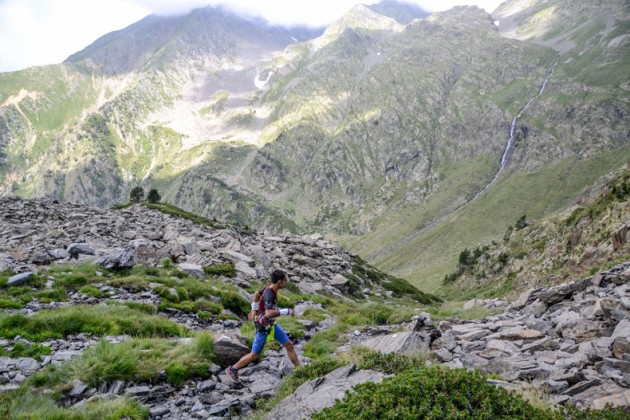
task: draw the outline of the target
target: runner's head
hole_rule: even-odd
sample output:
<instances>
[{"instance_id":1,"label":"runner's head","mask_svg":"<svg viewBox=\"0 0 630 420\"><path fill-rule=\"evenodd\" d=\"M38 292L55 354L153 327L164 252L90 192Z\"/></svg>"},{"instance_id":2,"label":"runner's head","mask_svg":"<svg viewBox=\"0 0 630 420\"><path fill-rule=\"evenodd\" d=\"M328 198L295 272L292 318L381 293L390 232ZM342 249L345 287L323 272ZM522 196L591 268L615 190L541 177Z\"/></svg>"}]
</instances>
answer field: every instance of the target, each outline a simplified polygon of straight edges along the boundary
<instances>
[{"instance_id":1,"label":"runner's head","mask_svg":"<svg viewBox=\"0 0 630 420\"><path fill-rule=\"evenodd\" d=\"M273 284L276 284L280 282L284 284L281 285L286 285L287 282L288 284L288 279L287 274L283 271L278 269L278 270L273 271L271 275L271 280Z\"/></svg>"}]
</instances>

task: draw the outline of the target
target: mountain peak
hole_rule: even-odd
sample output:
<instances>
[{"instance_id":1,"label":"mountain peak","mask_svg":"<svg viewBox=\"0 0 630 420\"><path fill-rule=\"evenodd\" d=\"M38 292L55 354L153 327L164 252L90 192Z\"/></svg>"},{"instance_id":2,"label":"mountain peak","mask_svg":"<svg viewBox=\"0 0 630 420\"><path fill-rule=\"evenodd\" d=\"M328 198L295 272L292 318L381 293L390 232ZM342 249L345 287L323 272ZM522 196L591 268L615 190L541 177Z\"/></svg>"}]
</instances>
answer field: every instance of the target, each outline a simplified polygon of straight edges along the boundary
<instances>
[{"instance_id":1,"label":"mountain peak","mask_svg":"<svg viewBox=\"0 0 630 420\"><path fill-rule=\"evenodd\" d=\"M405 25L413 21L413 20L427 17L430 14L416 5L397 1L395 0L383 0L379 3L367 6L371 10L381 15L393 18L399 23Z\"/></svg>"}]
</instances>

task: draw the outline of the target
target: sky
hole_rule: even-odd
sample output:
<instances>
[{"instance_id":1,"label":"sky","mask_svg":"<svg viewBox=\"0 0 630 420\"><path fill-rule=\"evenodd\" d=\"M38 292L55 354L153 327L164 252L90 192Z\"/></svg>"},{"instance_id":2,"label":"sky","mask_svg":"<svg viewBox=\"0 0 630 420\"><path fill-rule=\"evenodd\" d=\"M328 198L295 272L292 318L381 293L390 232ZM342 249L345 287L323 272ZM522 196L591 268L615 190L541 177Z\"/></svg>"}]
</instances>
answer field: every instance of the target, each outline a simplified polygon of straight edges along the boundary
<instances>
[{"instance_id":1,"label":"sky","mask_svg":"<svg viewBox=\"0 0 630 420\"><path fill-rule=\"evenodd\" d=\"M237 12L254 16L261 16L273 24L320 26L328 24L341 16L356 4L374 4L379 0L208 0L0 0L0 72L19 70L31 66L60 63L70 55L84 48L106 33L121 29L152 13L163 15L186 13L196 7L223 5ZM490 13L504 0L405 0L431 12L446 10L456 5L476 5Z\"/></svg>"}]
</instances>

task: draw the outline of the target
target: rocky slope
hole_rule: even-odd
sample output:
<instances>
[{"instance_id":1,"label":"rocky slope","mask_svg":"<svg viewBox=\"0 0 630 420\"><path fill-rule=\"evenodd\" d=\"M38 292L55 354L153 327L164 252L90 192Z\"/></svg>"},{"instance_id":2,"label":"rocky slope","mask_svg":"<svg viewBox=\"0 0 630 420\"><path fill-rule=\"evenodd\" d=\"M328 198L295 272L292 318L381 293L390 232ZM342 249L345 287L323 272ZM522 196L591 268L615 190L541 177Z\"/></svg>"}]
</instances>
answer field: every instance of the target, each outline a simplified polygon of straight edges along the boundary
<instances>
[{"instance_id":1,"label":"rocky slope","mask_svg":"<svg viewBox=\"0 0 630 420\"><path fill-rule=\"evenodd\" d=\"M62 64L0 75L0 194L45 197L102 206L124 201L135 184L158 188L166 200L195 213L278 232L318 231L337 237L348 247L381 267L432 290L453 266L460 248L488 240L508 226L511 212L526 213L533 219L567 206L583 188L630 156L628 148L626 27L627 11L620 0L596 8L581 2L554 0L523 8L524 1L507 2L494 18L477 8L458 8L422 19L420 12L389 1L372 7L357 6L323 32L269 27L263 22L246 21L220 9L203 8L181 17L151 17L102 38ZM478 207L471 206L461 213L464 221L435 230L431 224L476 195L497 172L513 118L528 100L535 97L553 67L546 90L519 119L514 150L507 169ZM564 12L579 16L581 32L563 23ZM570 39L572 48L560 48Z\"/></svg>"},{"instance_id":2,"label":"rocky slope","mask_svg":"<svg viewBox=\"0 0 630 420\"><path fill-rule=\"evenodd\" d=\"M25 200L15 197L0 197L0 271L11 270L20 273L37 272L39 266L77 261L93 261L108 268L120 268L131 267L139 263L156 266L163 263L165 259L176 263L180 269L198 277L205 277L203 266L233 264L237 274L235 278L224 280L248 288L248 281L265 281L274 269L281 268L287 272L298 289L306 293L350 294L387 296L391 277L364 268L365 264L339 246L324 240L321 235L299 236L290 235L278 236L267 233L244 231L234 228L216 228L213 222L207 221L210 226L200 225L192 221L137 205L131 208L117 211L47 200Z\"/></svg>"},{"instance_id":3,"label":"rocky slope","mask_svg":"<svg viewBox=\"0 0 630 420\"><path fill-rule=\"evenodd\" d=\"M289 271L290 278L300 291L312 296L322 293L334 300L392 299L391 278L368 268L339 247L318 236L278 236L198 223L139 206L113 211L53 201L1 198L0 203L0 270L12 270L1 291L44 287L33 283L33 271L45 272L53 264L91 261L109 267L122 268L138 264L163 265L166 258L202 283L207 277L203 268L226 263L234 265L235 277L220 276L218 280L236 286L243 297L250 300L250 283L266 278L270 269L279 267ZM630 267L627 262L596 275L548 289L538 288L527 291L501 314L474 321L447 320L435 326L427 312L416 315L403 324L362 328L358 326L335 351L338 356L359 343L377 351L407 353L428 352L452 368L476 368L499 375L505 380L494 383L507 387L535 386L546 389L557 403L601 408L607 403L630 407L628 359ZM150 409L151 418L202 418L245 414L256 408L260 399L273 398L282 379L293 372L283 353L268 349L262 362L243 370L243 387L230 386L218 365L209 365L209 379L189 380L178 386L163 377L156 381L114 381L96 386L77 380L63 392L58 402L67 406L89 404L123 395L136 399ZM18 309L3 309L3 316L17 312L33 318L40 313L78 305L95 305L116 302L157 307L161 316L195 331L208 330L215 334L214 354L226 365L249 351L238 329L245 321L243 315L201 317L197 314L161 306L161 285L146 281L144 288L128 284L109 285L103 276L95 297L76 291L67 300L40 302L36 297ZM348 365L301 386L269 414L269 418L294 418L296 411L305 416L329 406L351 386L367 381L381 381L385 374ZM50 353L42 358L0 356L0 391L11 392L28 378L49 364L59 366L73 360L98 343L94 336L79 334L37 343L50 349ZM317 332L333 327L336 319L328 317L318 321L302 320L307 332L296 340L298 353L305 363L301 347ZM15 347L36 344L19 336L0 340L0 346L8 352ZM305 300L295 305L296 313L303 314L322 306ZM114 336L105 339L117 347L132 337ZM58 280L55 274L47 276L46 289L51 289ZM470 305L487 304L506 306L506 302L471 301ZM182 344L190 343L191 338L175 339Z\"/></svg>"},{"instance_id":4,"label":"rocky slope","mask_svg":"<svg viewBox=\"0 0 630 420\"><path fill-rule=\"evenodd\" d=\"M554 402L602 409L608 403L617 406L630 407L630 321L628 317L630 313L630 264L626 262L605 272L551 288L536 288L525 292L501 314L474 321L447 320L440 323L438 331L427 321L419 322L403 333L389 334L384 329L377 338L354 338L352 342L364 344L381 352L397 352L432 351L439 361L453 368L472 368L499 375L504 380L496 383L511 389L533 387L548 393Z\"/></svg>"}]
</instances>

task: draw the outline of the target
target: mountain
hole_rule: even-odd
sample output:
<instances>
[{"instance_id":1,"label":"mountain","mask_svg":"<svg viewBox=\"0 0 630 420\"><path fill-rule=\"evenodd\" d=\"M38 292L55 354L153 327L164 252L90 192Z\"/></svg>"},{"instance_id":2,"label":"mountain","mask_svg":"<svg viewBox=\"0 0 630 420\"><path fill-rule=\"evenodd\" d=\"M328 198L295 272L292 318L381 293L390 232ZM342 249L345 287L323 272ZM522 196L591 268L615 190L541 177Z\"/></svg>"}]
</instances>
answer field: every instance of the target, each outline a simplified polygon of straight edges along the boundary
<instances>
[{"instance_id":1,"label":"mountain","mask_svg":"<svg viewBox=\"0 0 630 420\"><path fill-rule=\"evenodd\" d=\"M53 198L99 206L126 202L132 187L158 188L164 200L204 216L277 232L320 232L339 241L375 265L426 290L435 290L456 265L459 253L496 239L523 213L532 221L569 207L580 193L602 176L630 159L628 112L628 12L624 2L548 1L525 2L515 0L504 3L492 16L475 7L459 7L423 18L420 10L390 1L369 7L358 5L323 31L273 27L261 21L246 20L221 9L207 7L179 17L149 17L121 31L103 37L62 64L0 74L0 194ZM580 23L567 25L567 15Z\"/></svg>"},{"instance_id":2,"label":"mountain","mask_svg":"<svg viewBox=\"0 0 630 420\"><path fill-rule=\"evenodd\" d=\"M602 178L581 195L573 206L549 218L528 222L525 214L512 224L501 238L473 249L464 249L460 255L457 270L445 277L444 285L449 292L460 294L463 290L468 295L476 296L481 292L495 294L521 292L534 287L554 285L579 276L586 277L593 275L600 269L613 265L617 261L625 261L630 253L630 223L628 218L630 190L630 168L626 165Z\"/></svg>"},{"instance_id":3,"label":"mountain","mask_svg":"<svg viewBox=\"0 0 630 420\"><path fill-rule=\"evenodd\" d=\"M398 2L394 0L383 0L380 2L366 7L381 15L395 19L398 23L405 24L411 23L415 19L419 19L427 17L430 14L416 5L407 3Z\"/></svg>"}]
</instances>

